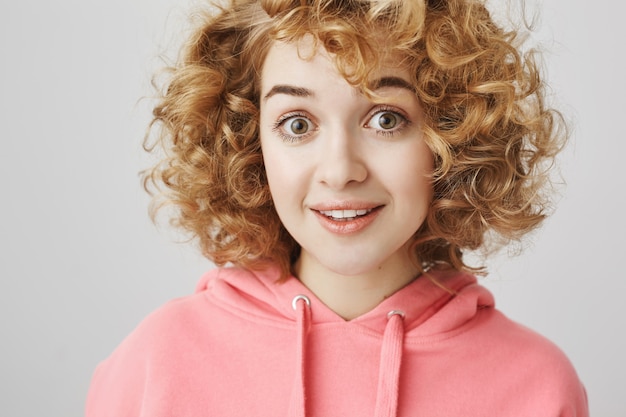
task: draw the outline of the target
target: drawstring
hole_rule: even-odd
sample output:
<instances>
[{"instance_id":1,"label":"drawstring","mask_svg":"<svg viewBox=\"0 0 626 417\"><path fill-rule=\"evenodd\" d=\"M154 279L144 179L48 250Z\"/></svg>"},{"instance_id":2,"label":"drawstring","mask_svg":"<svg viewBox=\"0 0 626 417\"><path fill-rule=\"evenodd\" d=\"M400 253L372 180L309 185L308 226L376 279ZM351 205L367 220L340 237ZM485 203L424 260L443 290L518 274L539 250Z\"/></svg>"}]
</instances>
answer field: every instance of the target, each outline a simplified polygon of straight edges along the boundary
<instances>
[{"instance_id":1,"label":"drawstring","mask_svg":"<svg viewBox=\"0 0 626 417\"><path fill-rule=\"evenodd\" d=\"M404 312L397 310L389 311L387 316L388 320L384 333L380 357L379 379L374 417L395 417L397 413L400 369L403 350L404 328ZM288 413L288 417L305 417L306 410L305 397L305 379L306 339L310 324L311 315L309 298L303 295L297 295L292 301L292 306L296 312L297 340L297 352L296 361L298 368L296 375Z\"/></svg>"},{"instance_id":2,"label":"drawstring","mask_svg":"<svg viewBox=\"0 0 626 417\"><path fill-rule=\"evenodd\" d=\"M374 417L395 417L397 413L400 368L403 348L404 329L403 324L404 312L397 310L393 310L388 313L388 321L385 329L381 351L378 388Z\"/></svg>"},{"instance_id":3,"label":"drawstring","mask_svg":"<svg viewBox=\"0 0 626 417\"><path fill-rule=\"evenodd\" d=\"M297 352L296 363L299 368L294 383L294 391L291 397L289 408L288 416L293 417L305 417L305 371L306 349L306 339L310 324L310 300L305 295L297 295L292 302L292 306L296 312L297 336Z\"/></svg>"}]
</instances>

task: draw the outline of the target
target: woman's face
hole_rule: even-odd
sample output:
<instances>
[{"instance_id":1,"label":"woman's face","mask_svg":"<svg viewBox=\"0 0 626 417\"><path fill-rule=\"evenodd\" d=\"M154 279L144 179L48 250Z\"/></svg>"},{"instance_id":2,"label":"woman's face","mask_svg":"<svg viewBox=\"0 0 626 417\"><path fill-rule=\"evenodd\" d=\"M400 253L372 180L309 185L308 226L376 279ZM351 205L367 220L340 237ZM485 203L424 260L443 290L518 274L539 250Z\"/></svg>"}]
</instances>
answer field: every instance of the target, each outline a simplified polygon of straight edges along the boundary
<instances>
[{"instance_id":1,"label":"woman's face","mask_svg":"<svg viewBox=\"0 0 626 417\"><path fill-rule=\"evenodd\" d=\"M405 267L413 262L407 248L408 242L425 219L432 197L431 175L433 168L433 156L423 139L421 106L412 89L408 72L390 62L370 80L370 87L383 98L381 102L373 102L346 81L337 71L329 55L323 50L312 51L312 43L305 40L297 44L276 42L269 51L261 75L260 131L262 150L270 189L276 210L284 226L301 246L301 256L326 270L343 275L364 274L383 267Z\"/></svg>"}]
</instances>

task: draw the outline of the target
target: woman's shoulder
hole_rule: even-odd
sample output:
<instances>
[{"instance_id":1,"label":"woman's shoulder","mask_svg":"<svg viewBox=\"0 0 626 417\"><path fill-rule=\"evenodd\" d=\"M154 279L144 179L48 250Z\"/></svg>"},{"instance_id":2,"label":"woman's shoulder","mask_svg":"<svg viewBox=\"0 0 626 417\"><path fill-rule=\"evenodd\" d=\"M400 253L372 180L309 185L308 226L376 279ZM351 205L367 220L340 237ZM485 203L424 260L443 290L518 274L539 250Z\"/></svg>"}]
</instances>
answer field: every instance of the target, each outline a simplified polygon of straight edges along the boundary
<instances>
[{"instance_id":1,"label":"woman's shoulder","mask_svg":"<svg viewBox=\"0 0 626 417\"><path fill-rule=\"evenodd\" d=\"M228 267L209 270L199 279L194 291L189 294L171 299L155 309L144 317L120 344L114 353L129 351L141 352L142 357L154 350L175 348L181 345L178 341L182 339L188 341L198 335L205 337L210 337L212 333L219 332L221 328L228 327L232 320L222 320L224 314L232 314L233 310L228 303L241 304L241 300L247 298L242 295L237 296L232 294L242 292L242 288L260 286L257 274L243 268Z\"/></svg>"},{"instance_id":2,"label":"woman's shoulder","mask_svg":"<svg viewBox=\"0 0 626 417\"><path fill-rule=\"evenodd\" d=\"M577 373L570 359L558 344L539 332L525 325L510 318L495 308L487 314L488 318L474 330L467 332L467 347L485 368L497 369L499 373L521 382L527 381L521 385L527 387L542 387L555 398L562 397L585 398L584 390ZM530 385L528 381L535 381Z\"/></svg>"},{"instance_id":3,"label":"woman's shoulder","mask_svg":"<svg viewBox=\"0 0 626 417\"><path fill-rule=\"evenodd\" d=\"M207 300L206 291L201 288L219 275L221 270L217 269L209 272L202 277L195 292L168 301L147 315L96 368L93 374L86 407L88 416L117 415L123 409L122 415L140 415L133 412L142 407L141 400L149 392L157 398L163 397L168 392L177 392L183 388L187 390L192 388L185 385L193 369L209 362L206 356L220 354L223 343L217 343L228 330L228 324L218 317L219 311Z\"/></svg>"}]
</instances>

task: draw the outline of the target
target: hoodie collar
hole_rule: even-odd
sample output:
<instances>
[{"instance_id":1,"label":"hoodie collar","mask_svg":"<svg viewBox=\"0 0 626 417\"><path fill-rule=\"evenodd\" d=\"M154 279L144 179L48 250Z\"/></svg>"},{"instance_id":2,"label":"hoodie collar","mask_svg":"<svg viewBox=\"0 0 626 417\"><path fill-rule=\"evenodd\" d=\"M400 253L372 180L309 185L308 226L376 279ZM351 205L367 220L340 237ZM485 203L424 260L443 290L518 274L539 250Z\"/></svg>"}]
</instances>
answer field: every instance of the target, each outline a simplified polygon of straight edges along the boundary
<instances>
[{"instance_id":1,"label":"hoodie collar","mask_svg":"<svg viewBox=\"0 0 626 417\"><path fill-rule=\"evenodd\" d=\"M401 311L403 315L404 331L408 337L433 335L450 331L466 323L482 308L493 306L493 297L485 288L477 284L477 280L473 275L451 270L433 269L382 301L377 307L349 322L383 334L387 325L389 311ZM295 277L289 277L285 282L279 283L278 279L280 275L278 269L273 267L260 271L251 271L233 267L213 270L204 276L197 285L197 292L208 289L216 301L232 310L237 310L253 319L294 322L296 315L291 303L297 295L304 295L310 302L310 321L312 325L323 323L347 323L344 319L332 311Z\"/></svg>"}]
</instances>

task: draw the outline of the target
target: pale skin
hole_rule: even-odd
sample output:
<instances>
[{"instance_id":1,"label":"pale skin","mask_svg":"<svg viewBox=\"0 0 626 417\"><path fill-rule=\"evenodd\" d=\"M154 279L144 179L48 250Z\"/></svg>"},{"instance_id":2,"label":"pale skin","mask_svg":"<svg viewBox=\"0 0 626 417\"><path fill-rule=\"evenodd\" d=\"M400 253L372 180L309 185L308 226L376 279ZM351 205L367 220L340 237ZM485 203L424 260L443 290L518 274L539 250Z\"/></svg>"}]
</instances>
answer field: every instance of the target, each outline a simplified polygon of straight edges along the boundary
<instances>
[{"instance_id":1,"label":"pale skin","mask_svg":"<svg viewBox=\"0 0 626 417\"><path fill-rule=\"evenodd\" d=\"M414 255L409 250L411 239L426 217L432 198L430 175L433 169L433 155L423 139L421 106L410 84L408 72L390 58L369 84L383 100L374 102L348 83L337 71L330 56L323 50L313 50L311 41L305 38L299 45L276 42L267 55L261 75L261 105L260 126L261 142L268 180L275 207L285 227L301 246L301 254L294 266L294 274L329 308L348 321L369 312L386 298L415 279L419 274Z\"/></svg>"}]
</instances>

